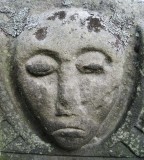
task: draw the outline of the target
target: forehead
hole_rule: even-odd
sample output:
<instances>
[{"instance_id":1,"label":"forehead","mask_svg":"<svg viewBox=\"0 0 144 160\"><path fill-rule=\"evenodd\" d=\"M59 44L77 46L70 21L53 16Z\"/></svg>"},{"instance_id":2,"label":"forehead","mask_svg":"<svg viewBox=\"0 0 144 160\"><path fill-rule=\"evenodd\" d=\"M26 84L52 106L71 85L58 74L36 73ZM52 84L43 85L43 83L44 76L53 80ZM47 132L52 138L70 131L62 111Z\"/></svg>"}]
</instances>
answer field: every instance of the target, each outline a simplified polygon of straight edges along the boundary
<instances>
[{"instance_id":1,"label":"forehead","mask_svg":"<svg viewBox=\"0 0 144 160\"><path fill-rule=\"evenodd\" d=\"M17 42L17 49L19 54L26 55L30 55L30 51L39 49L42 50L51 50L55 52L60 52L60 54L66 53L70 54L74 54L81 49L86 48L94 48L98 50L102 50L106 52L112 56L116 56L116 52L122 53L121 50L123 50L123 46L119 37L111 33L107 30L105 26L105 22L103 18L100 14L96 12L88 11L81 9L72 8L70 9L58 9L50 10L46 12L39 15L35 15L37 18L38 23L37 27L31 30L26 30L18 37ZM118 51L117 47L120 47L120 50ZM120 53L119 56L123 56Z\"/></svg>"}]
</instances>

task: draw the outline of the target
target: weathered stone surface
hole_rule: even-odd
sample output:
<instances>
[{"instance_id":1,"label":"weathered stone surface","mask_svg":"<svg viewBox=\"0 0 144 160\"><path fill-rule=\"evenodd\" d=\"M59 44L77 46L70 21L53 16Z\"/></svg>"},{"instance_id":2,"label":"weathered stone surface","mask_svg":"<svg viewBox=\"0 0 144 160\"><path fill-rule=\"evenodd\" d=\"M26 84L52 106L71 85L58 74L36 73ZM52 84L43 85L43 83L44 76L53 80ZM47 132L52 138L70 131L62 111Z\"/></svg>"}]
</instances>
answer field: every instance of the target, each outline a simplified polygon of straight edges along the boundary
<instances>
[{"instance_id":1,"label":"weathered stone surface","mask_svg":"<svg viewBox=\"0 0 144 160\"><path fill-rule=\"evenodd\" d=\"M28 154L30 155L20 154L6 154L4 155L2 160L10 160L8 159L16 160L20 160L18 159L25 160L29 159L32 160L114 160L117 158L107 158L91 157L75 157L59 156L48 156L42 155L44 156L38 155L32 155ZM139 158L119 158L119 160L139 160Z\"/></svg>"},{"instance_id":2,"label":"weathered stone surface","mask_svg":"<svg viewBox=\"0 0 144 160\"><path fill-rule=\"evenodd\" d=\"M30 154L21 157L24 159L42 159L51 158L48 156L74 156L86 157L127 158L140 158L144 157L144 106L143 102L144 88L144 66L143 62L144 56L144 40L143 36L144 32L143 14L144 5L143 1L135 0L110 0L106 1L98 0L87 1L79 0L29 0L25 1L19 0L1 0L0 5L0 84L0 151L3 153L14 153L13 159L20 158L19 154ZM55 157L55 159L65 159L65 157ZM32 157L31 154L42 155Z\"/></svg>"}]
</instances>

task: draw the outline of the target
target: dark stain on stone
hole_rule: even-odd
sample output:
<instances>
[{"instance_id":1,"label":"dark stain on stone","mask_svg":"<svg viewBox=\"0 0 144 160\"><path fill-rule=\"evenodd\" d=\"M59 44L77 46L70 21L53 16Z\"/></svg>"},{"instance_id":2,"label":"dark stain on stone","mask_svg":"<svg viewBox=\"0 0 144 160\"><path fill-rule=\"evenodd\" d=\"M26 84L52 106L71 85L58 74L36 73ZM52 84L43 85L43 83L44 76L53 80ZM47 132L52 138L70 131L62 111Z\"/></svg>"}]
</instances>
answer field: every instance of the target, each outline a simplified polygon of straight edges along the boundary
<instances>
[{"instance_id":1,"label":"dark stain on stone","mask_svg":"<svg viewBox=\"0 0 144 160\"><path fill-rule=\"evenodd\" d=\"M114 35L116 38L115 47L118 48L119 48L119 46L121 43L121 38L119 34L114 34Z\"/></svg>"},{"instance_id":2,"label":"dark stain on stone","mask_svg":"<svg viewBox=\"0 0 144 160\"><path fill-rule=\"evenodd\" d=\"M121 39L121 38L119 34L117 34L116 36L120 41Z\"/></svg>"},{"instance_id":3,"label":"dark stain on stone","mask_svg":"<svg viewBox=\"0 0 144 160\"><path fill-rule=\"evenodd\" d=\"M40 40L44 40L46 38L47 32L47 27L43 27L43 28L38 29L36 33L35 31L35 36L40 42Z\"/></svg>"},{"instance_id":4,"label":"dark stain on stone","mask_svg":"<svg viewBox=\"0 0 144 160\"><path fill-rule=\"evenodd\" d=\"M47 20L55 20L56 18L54 15L49 17L48 16Z\"/></svg>"},{"instance_id":5,"label":"dark stain on stone","mask_svg":"<svg viewBox=\"0 0 144 160\"><path fill-rule=\"evenodd\" d=\"M135 43L134 50L136 53L140 53L141 49L141 35L139 34L141 34L139 30L137 32L138 36L135 37Z\"/></svg>"},{"instance_id":6,"label":"dark stain on stone","mask_svg":"<svg viewBox=\"0 0 144 160\"><path fill-rule=\"evenodd\" d=\"M74 21L75 19L76 21L76 17L79 15L76 13L70 16L70 20Z\"/></svg>"},{"instance_id":7,"label":"dark stain on stone","mask_svg":"<svg viewBox=\"0 0 144 160\"><path fill-rule=\"evenodd\" d=\"M70 16L70 20L74 21L75 19L76 21L75 15L71 15L73 16Z\"/></svg>"},{"instance_id":8,"label":"dark stain on stone","mask_svg":"<svg viewBox=\"0 0 144 160\"><path fill-rule=\"evenodd\" d=\"M101 1L100 4L101 6L103 3L103 1Z\"/></svg>"},{"instance_id":9,"label":"dark stain on stone","mask_svg":"<svg viewBox=\"0 0 144 160\"><path fill-rule=\"evenodd\" d=\"M105 28L104 27L101 23L99 18L94 18L91 16L87 18L87 21L89 21L88 24L88 26L87 26L90 31L92 31L92 30L96 32L99 32L101 28Z\"/></svg>"},{"instance_id":10,"label":"dark stain on stone","mask_svg":"<svg viewBox=\"0 0 144 160\"><path fill-rule=\"evenodd\" d=\"M61 12L57 12L56 14L60 20L65 19L66 15L65 11L59 11Z\"/></svg>"},{"instance_id":11,"label":"dark stain on stone","mask_svg":"<svg viewBox=\"0 0 144 160\"><path fill-rule=\"evenodd\" d=\"M120 43L118 39L116 39L115 46L117 48L118 48Z\"/></svg>"},{"instance_id":12,"label":"dark stain on stone","mask_svg":"<svg viewBox=\"0 0 144 160\"><path fill-rule=\"evenodd\" d=\"M61 11L54 13L53 16L48 17L47 20L55 20L57 18L61 20L65 19L66 15L66 12L64 11Z\"/></svg>"}]
</instances>

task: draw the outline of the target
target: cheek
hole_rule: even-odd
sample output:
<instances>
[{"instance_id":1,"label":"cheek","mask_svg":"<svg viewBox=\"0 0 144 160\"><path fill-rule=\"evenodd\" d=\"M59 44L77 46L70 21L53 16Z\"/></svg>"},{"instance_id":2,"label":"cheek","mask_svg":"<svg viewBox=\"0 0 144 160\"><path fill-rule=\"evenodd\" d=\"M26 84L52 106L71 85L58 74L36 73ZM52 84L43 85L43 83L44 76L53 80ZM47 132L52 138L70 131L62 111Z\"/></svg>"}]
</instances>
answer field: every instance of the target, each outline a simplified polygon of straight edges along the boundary
<instances>
[{"instance_id":1,"label":"cheek","mask_svg":"<svg viewBox=\"0 0 144 160\"><path fill-rule=\"evenodd\" d=\"M105 95L110 95L111 92L120 86L121 82L121 80L117 81L113 78L110 76L99 76L99 77L96 75L87 75L89 76L84 76L82 77L80 83L81 81L80 85L81 97L82 101L86 100L89 101L93 101L97 102L101 99L103 99ZM110 100L109 97L108 100Z\"/></svg>"},{"instance_id":2,"label":"cheek","mask_svg":"<svg viewBox=\"0 0 144 160\"><path fill-rule=\"evenodd\" d=\"M95 119L98 121L102 121L106 117L113 106L119 95L119 87L120 87L122 83L121 81L122 77L120 77L112 78L115 76L111 76L110 74L108 75L84 75L81 81L80 85L80 89L81 101L83 105L87 108L89 115L91 115L93 119ZM120 80L115 80L118 79Z\"/></svg>"},{"instance_id":3,"label":"cheek","mask_svg":"<svg viewBox=\"0 0 144 160\"><path fill-rule=\"evenodd\" d=\"M28 107L29 107L39 114L39 113L47 115L49 115L49 113L54 114L55 110L55 103L57 99L57 76L58 75L54 74L48 76L35 78L36 77L31 77L28 75L22 76L25 74L23 74L19 76L18 80L20 84L21 90L23 94L24 97L28 103Z\"/></svg>"}]
</instances>

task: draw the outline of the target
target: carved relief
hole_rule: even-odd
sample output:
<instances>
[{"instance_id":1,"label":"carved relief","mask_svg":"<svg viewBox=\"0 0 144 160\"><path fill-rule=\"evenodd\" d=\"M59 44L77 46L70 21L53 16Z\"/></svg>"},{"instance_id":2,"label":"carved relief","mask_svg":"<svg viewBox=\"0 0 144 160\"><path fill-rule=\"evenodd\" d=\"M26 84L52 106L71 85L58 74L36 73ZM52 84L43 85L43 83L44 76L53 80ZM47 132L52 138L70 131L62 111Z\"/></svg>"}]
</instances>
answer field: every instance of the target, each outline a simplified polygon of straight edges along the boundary
<instances>
[{"instance_id":1,"label":"carved relief","mask_svg":"<svg viewBox=\"0 0 144 160\"><path fill-rule=\"evenodd\" d=\"M125 72L123 69L125 61L125 54L122 55L120 51L117 56L111 44L105 41L105 34L111 43L116 41L116 37L110 34L109 32L102 29L98 32L97 28L101 26L96 19L89 19L90 16L87 11L83 11L79 9L69 9L69 10L46 13L40 17L40 28L29 31L24 31L18 38L16 44L16 53L14 57L14 66L13 75L16 76L15 80L18 85L17 88L21 94L20 98L25 99L26 104L25 104L32 114L38 121L47 136L51 136L57 144L66 149L77 149L88 143L95 136L102 136L99 130L101 126L112 109L116 108L119 103L120 97L119 95L124 92L123 82L125 79ZM65 24L62 25L61 19L61 12L66 13L64 18ZM68 18L77 13L77 20L73 21ZM88 20L88 24L81 27L80 21ZM53 14L56 18L54 19L48 18L47 15ZM90 28L97 27L93 32L89 32ZM126 106L120 109L124 111ZM105 132L108 133L109 129Z\"/></svg>"},{"instance_id":2,"label":"carved relief","mask_svg":"<svg viewBox=\"0 0 144 160\"><path fill-rule=\"evenodd\" d=\"M2 105L3 111L7 113L15 109L7 119L11 121L15 131L18 135L14 134L14 138L20 139L20 142L29 147L23 147L22 152L30 152L35 153L40 150L44 150L47 154L51 152L55 155L55 153L67 155L69 150L72 155L80 155L84 153L87 148L95 148L97 152L95 154L99 157L99 150L105 146L106 150L104 154L115 155L113 149L108 149L118 144L118 142L131 146L130 141L125 139L132 134L125 135L123 130L130 133L131 128L127 122L128 121L134 126L141 129L142 123L143 109L140 115L141 105L135 116L138 118L132 120L128 118L136 111L131 107L142 93L137 90L142 79L141 75L142 63L138 57L138 53L142 54L141 44L143 39L139 36L143 34L139 32L134 25L133 18L121 13L121 17L117 17L116 15L110 16L104 13L87 9L73 7L69 8L65 7L50 9L42 13L33 15L37 20L37 24L29 29L27 24L22 28L21 35L17 34L11 43L10 58L10 68L8 72L9 84L8 91L11 97L13 105L9 111L5 110L4 101ZM143 154L132 149L137 156L142 156ZM139 122L136 124L131 122L139 118ZM136 41L135 33L139 34ZM20 123L16 122L19 119L21 119ZM128 117L125 116L128 112ZM123 133L123 138L120 137ZM6 32L1 26L4 32Z\"/></svg>"}]
</instances>

